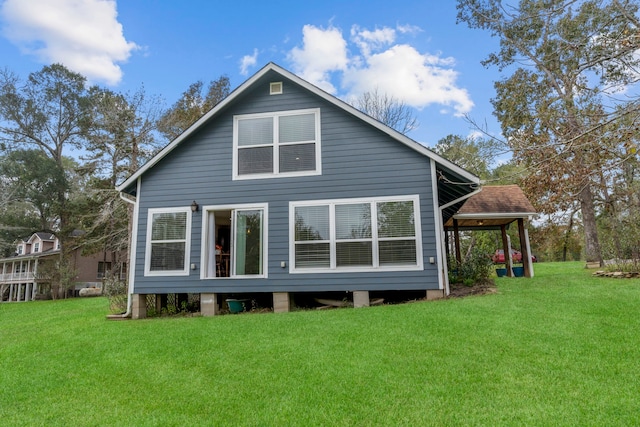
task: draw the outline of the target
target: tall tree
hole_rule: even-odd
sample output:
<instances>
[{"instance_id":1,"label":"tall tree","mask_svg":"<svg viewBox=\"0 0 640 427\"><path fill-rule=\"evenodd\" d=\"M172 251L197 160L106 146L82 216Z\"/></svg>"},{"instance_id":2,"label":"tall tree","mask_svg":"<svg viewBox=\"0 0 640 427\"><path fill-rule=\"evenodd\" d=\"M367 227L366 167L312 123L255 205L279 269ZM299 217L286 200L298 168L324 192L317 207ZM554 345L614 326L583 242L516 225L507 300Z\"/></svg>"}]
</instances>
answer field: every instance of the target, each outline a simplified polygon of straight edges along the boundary
<instances>
[{"instance_id":1,"label":"tall tree","mask_svg":"<svg viewBox=\"0 0 640 427\"><path fill-rule=\"evenodd\" d=\"M366 92L356 98L353 104L359 110L379 121L403 134L405 134L418 127L418 121L412 109L402 101L385 93L381 93L377 88L371 91Z\"/></svg>"},{"instance_id":2,"label":"tall tree","mask_svg":"<svg viewBox=\"0 0 640 427\"><path fill-rule=\"evenodd\" d=\"M89 117L86 78L69 70L60 64L53 64L30 74L24 82L15 74L6 69L0 72L0 143L10 148L35 149L40 151L53 161L59 173L67 174L69 170L65 168L65 151L83 148ZM61 244L60 256L57 265L58 271L69 273L55 276L62 282L56 284L65 288L69 286L74 275L70 266L70 237L74 227L70 220L68 197L70 193L70 179L59 180L51 197L55 208L52 213L56 218L56 231Z\"/></svg>"},{"instance_id":3,"label":"tall tree","mask_svg":"<svg viewBox=\"0 0 640 427\"><path fill-rule=\"evenodd\" d=\"M84 203L83 229L87 232L84 237L88 250L101 251L111 251L117 254L127 250L130 239L132 210L131 205L122 201L115 189L116 184L135 172L141 164L152 156L157 149L155 134L157 123L161 113L161 102L157 96L148 96L143 87L133 93L121 94L103 89L91 88L91 124L88 135L87 156L83 157L87 162L87 170L92 176Z\"/></svg>"},{"instance_id":4,"label":"tall tree","mask_svg":"<svg viewBox=\"0 0 640 427\"><path fill-rule=\"evenodd\" d=\"M2 170L8 161L6 155L0 158L0 257L9 256L15 254L15 241L19 238L25 236L34 230L38 228L41 223L38 213L34 211L29 203L22 200L22 194L20 186L14 185L14 179L12 175L6 176Z\"/></svg>"},{"instance_id":5,"label":"tall tree","mask_svg":"<svg viewBox=\"0 0 640 427\"><path fill-rule=\"evenodd\" d=\"M486 30L500 39L500 51L491 54L482 64L497 66L501 71L513 70L510 76L495 83L496 97L492 100L497 118L517 160L525 165L530 171L524 182L525 189L544 211L550 212L561 207L568 208L573 200L578 200L584 227L587 261L602 261L596 221L597 211L596 198L599 176L610 157L608 147L616 142L607 140L606 126L622 126L621 114L635 114L637 107L633 101L621 108L615 108L628 101L611 96L636 81L638 75L635 71L640 59L636 54L640 44L639 28L636 19L638 7L635 1L599 0L580 1L546 0L521 0L518 6L505 5L499 0L458 0L458 21L467 23L469 27Z\"/></svg>"},{"instance_id":6,"label":"tall tree","mask_svg":"<svg viewBox=\"0 0 640 427\"><path fill-rule=\"evenodd\" d=\"M207 87L206 93L204 93L204 84L201 80L190 85L177 102L168 110L163 115L159 121L158 126L158 130L169 140L173 140L221 101L229 95L230 91L230 81L228 76L223 75L216 80L210 81Z\"/></svg>"},{"instance_id":7,"label":"tall tree","mask_svg":"<svg viewBox=\"0 0 640 427\"><path fill-rule=\"evenodd\" d=\"M444 138L440 139L434 148L435 152L440 155L483 179L487 179L490 174L490 170L498 150L497 144L496 140L476 138L465 138L455 135L449 135Z\"/></svg>"},{"instance_id":8,"label":"tall tree","mask_svg":"<svg viewBox=\"0 0 640 427\"><path fill-rule=\"evenodd\" d=\"M31 73L26 81L22 82L18 76L6 69L0 73L0 140L9 147L39 150L54 162L59 171L64 171L64 156L67 149L79 149L83 147L88 121L88 102L85 78L79 74L72 72L60 64L53 64L37 72ZM66 180L61 180L53 195L56 205L56 211L62 244L68 231L68 220L69 214L66 208L68 186Z\"/></svg>"},{"instance_id":9,"label":"tall tree","mask_svg":"<svg viewBox=\"0 0 640 427\"><path fill-rule=\"evenodd\" d=\"M55 161L39 150L15 150L0 159L0 176L4 184L4 190L9 197L4 202L5 207L12 207L14 212L20 211L23 216L27 217L35 213L39 218L39 230L52 230L57 220L58 205L54 196L59 188L67 187L66 177L64 171L60 169ZM34 230L26 230L30 232Z\"/></svg>"}]
</instances>

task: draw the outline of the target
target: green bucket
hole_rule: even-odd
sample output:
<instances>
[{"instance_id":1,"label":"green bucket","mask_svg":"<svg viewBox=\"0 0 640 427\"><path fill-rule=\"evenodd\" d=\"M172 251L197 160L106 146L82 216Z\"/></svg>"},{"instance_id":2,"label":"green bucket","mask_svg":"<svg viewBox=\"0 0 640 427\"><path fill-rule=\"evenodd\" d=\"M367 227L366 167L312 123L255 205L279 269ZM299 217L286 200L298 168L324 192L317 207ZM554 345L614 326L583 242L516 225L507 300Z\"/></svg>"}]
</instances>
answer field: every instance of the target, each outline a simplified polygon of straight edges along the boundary
<instances>
[{"instance_id":1,"label":"green bucket","mask_svg":"<svg viewBox=\"0 0 640 427\"><path fill-rule=\"evenodd\" d=\"M242 312L246 310L246 305L247 299L227 299L226 301L228 305L229 309L230 312L235 314L238 313Z\"/></svg>"}]
</instances>

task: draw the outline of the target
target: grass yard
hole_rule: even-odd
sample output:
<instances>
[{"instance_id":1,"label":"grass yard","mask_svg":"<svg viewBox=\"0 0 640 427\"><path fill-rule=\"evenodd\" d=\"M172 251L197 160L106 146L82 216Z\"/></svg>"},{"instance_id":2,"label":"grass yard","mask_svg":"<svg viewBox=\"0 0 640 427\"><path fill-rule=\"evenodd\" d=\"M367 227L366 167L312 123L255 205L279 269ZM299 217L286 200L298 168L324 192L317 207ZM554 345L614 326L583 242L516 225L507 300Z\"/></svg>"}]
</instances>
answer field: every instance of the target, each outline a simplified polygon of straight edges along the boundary
<instances>
[{"instance_id":1,"label":"grass yard","mask_svg":"<svg viewBox=\"0 0 640 427\"><path fill-rule=\"evenodd\" d=\"M263 426L380 426L415 425L640 426L640 280L592 278L582 263L552 264L537 264L535 279L497 278L497 294L360 309L343 309L272 314L245 314L214 317L160 318L135 321L107 321L108 303L104 298L0 304L0 426L191 426L230 425Z\"/></svg>"}]
</instances>

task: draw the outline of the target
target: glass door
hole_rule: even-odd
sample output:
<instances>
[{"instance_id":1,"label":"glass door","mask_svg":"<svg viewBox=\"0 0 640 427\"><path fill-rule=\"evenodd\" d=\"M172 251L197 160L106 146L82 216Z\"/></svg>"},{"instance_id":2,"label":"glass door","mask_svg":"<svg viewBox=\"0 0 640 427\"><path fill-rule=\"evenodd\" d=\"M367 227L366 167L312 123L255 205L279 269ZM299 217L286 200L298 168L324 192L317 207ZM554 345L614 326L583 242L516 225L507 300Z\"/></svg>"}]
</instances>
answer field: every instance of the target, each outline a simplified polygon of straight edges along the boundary
<instances>
[{"instance_id":1,"label":"glass door","mask_svg":"<svg viewBox=\"0 0 640 427\"><path fill-rule=\"evenodd\" d=\"M233 222L232 227L233 231L232 250L232 270L234 276L255 276L264 274L263 265L263 209L239 209L233 211Z\"/></svg>"}]
</instances>

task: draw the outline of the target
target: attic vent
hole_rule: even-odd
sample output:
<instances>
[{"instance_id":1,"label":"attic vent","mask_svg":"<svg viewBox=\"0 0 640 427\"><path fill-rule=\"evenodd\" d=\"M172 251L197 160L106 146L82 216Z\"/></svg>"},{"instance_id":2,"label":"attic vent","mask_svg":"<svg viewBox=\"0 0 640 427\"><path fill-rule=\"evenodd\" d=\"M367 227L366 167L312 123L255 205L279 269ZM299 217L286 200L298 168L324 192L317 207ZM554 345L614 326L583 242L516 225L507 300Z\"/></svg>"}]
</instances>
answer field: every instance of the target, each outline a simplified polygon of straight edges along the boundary
<instances>
[{"instance_id":1,"label":"attic vent","mask_svg":"<svg viewBox=\"0 0 640 427\"><path fill-rule=\"evenodd\" d=\"M273 82L271 83L270 84L270 95L282 94L283 92L283 86L282 82Z\"/></svg>"}]
</instances>

